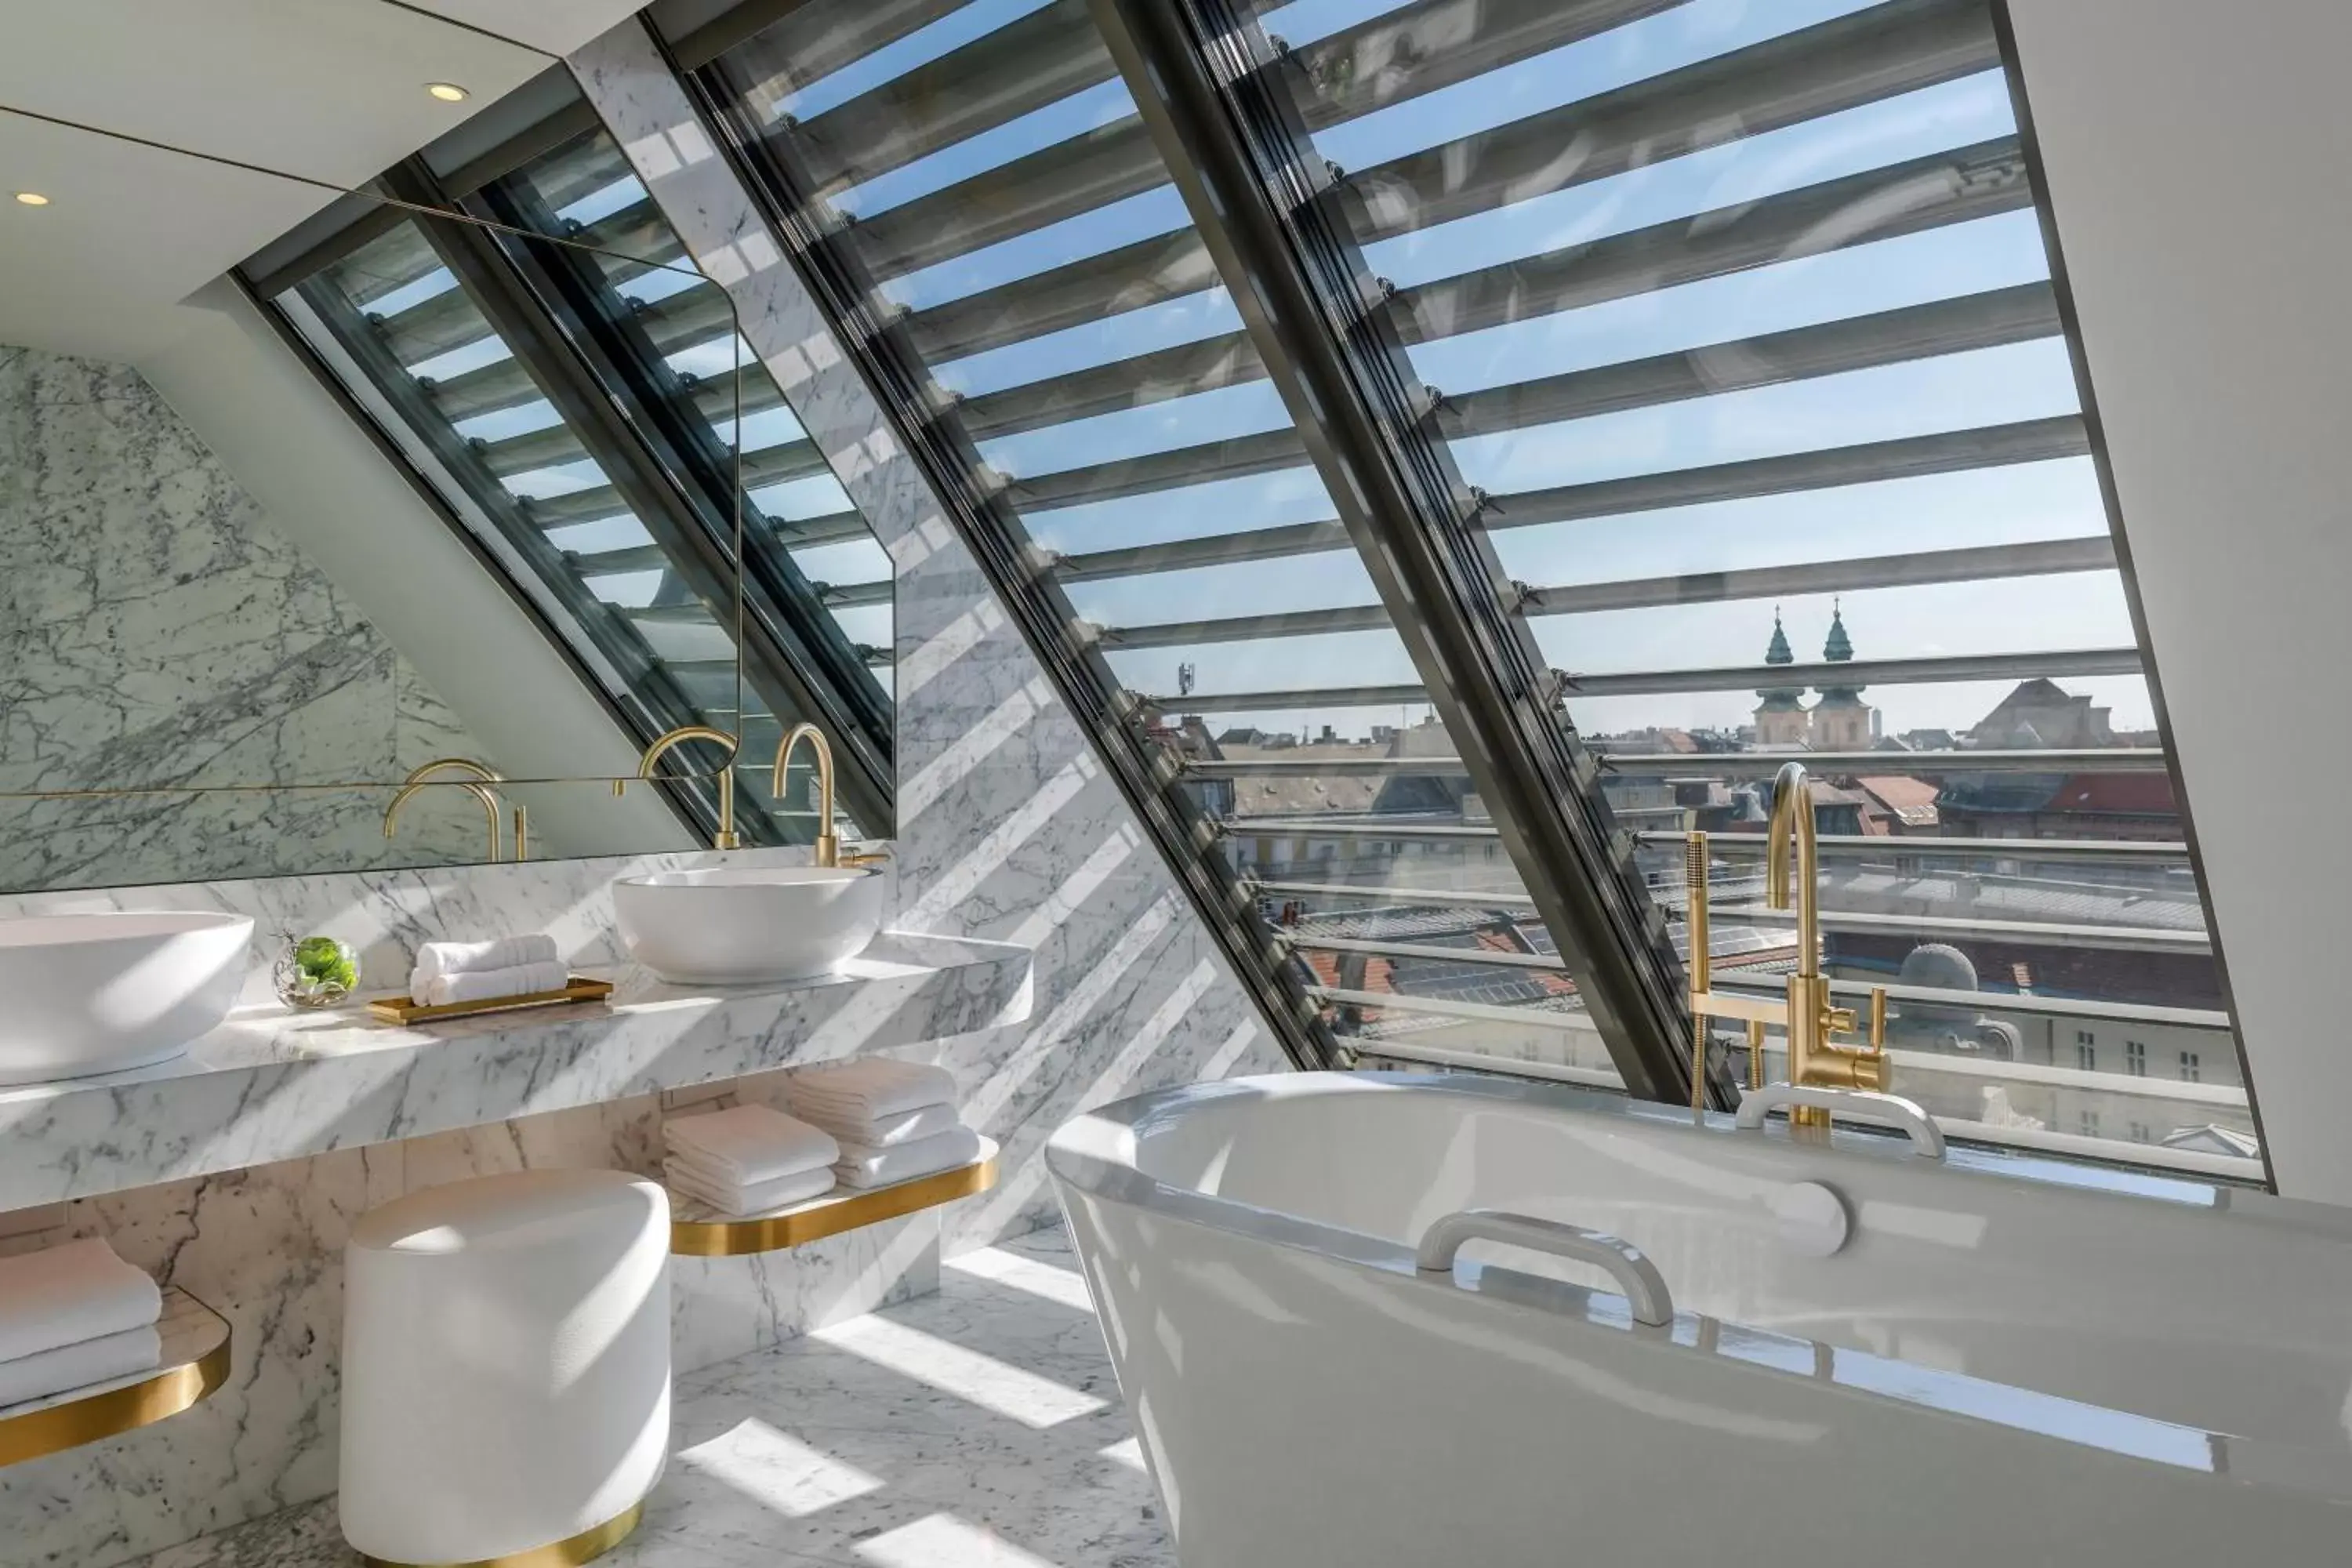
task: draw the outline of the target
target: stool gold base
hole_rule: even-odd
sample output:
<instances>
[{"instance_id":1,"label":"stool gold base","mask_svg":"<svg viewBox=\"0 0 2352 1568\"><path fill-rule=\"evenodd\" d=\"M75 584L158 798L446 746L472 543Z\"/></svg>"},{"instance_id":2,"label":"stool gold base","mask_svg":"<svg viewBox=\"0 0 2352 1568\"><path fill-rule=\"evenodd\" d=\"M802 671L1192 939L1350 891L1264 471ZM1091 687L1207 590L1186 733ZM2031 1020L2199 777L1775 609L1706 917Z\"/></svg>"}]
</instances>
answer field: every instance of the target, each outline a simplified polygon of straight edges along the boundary
<instances>
[{"instance_id":1,"label":"stool gold base","mask_svg":"<svg viewBox=\"0 0 2352 1568\"><path fill-rule=\"evenodd\" d=\"M421 1564L401 1563L361 1553L360 1562L367 1568L579 1568L613 1549L628 1537L640 1523L645 1505L642 1500L614 1518L554 1543L513 1553L465 1563Z\"/></svg>"}]
</instances>

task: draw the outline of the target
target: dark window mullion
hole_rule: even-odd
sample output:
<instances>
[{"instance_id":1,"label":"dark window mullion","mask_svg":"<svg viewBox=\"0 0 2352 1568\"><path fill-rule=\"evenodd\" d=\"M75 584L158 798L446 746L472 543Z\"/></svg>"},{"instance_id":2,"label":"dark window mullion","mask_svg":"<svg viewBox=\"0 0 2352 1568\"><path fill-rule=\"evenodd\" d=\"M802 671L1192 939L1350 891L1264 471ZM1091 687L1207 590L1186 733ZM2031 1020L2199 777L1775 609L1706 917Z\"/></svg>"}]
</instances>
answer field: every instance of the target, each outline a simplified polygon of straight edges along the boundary
<instances>
[{"instance_id":1,"label":"dark window mullion","mask_svg":"<svg viewBox=\"0 0 2352 1568\"><path fill-rule=\"evenodd\" d=\"M731 560L739 486L736 454L704 416L695 395L636 321L632 305L610 287L588 252L509 237L503 248L669 477L709 545ZM773 538L773 530L742 495L744 549L740 568L746 602L747 675L758 669L759 643L773 644L771 656L795 674L780 683L789 706L775 709L822 721L835 742L843 805L866 832L886 834L892 820L893 708L857 646L844 635L821 595ZM534 233L561 235L566 226L518 178L489 185L471 198L488 218ZM730 316L722 329L730 342L736 334ZM697 285L718 294L718 284Z\"/></svg>"},{"instance_id":2,"label":"dark window mullion","mask_svg":"<svg viewBox=\"0 0 2352 1568\"><path fill-rule=\"evenodd\" d=\"M1510 586L1476 517L1484 500L1464 484L1432 422L1435 407L1412 371L1351 232L1322 194L1333 182L1290 95L1270 79L1275 56L1247 6L1231 0L1090 0L1097 22L1371 577L1415 664L1627 1084L1635 1093L1677 1100L1690 1094L1689 1027L1677 963L1632 859L1633 846L1590 781L1595 770L1565 717L1562 691L1517 608L1503 600ZM1718 1103L1730 1103L1727 1078L1714 1084Z\"/></svg>"}]
</instances>

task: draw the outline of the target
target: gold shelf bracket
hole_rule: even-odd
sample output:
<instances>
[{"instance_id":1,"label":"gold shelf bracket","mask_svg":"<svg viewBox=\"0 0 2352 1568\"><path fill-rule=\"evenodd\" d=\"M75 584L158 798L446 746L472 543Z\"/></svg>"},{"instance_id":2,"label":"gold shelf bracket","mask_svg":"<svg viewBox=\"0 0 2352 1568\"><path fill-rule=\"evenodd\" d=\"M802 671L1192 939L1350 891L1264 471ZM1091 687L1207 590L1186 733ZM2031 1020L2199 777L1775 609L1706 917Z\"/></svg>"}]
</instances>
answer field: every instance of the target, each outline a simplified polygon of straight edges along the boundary
<instances>
[{"instance_id":1,"label":"gold shelf bracket","mask_svg":"<svg viewBox=\"0 0 2352 1568\"><path fill-rule=\"evenodd\" d=\"M171 1286L163 1291L163 1310L157 1326L163 1343L163 1365L149 1373L0 1409L0 1466L19 1464L147 1426L191 1408L226 1383L231 1371L231 1330L226 1321L184 1290Z\"/></svg>"},{"instance_id":2,"label":"gold shelf bracket","mask_svg":"<svg viewBox=\"0 0 2352 1568\"><path fill-rule=\"evenodd\" d=\"M993 1141L982 1138L980 1157L971 1163L883 1187L866 1189L837 1188L816 1198L764 1215L722 1216L696 1202L673 1196L672 1255L708 1258L741 1256L791 1247L905 1215L991 1190L998 1184L998 1146Z\"/></svg>"}]
</instances>

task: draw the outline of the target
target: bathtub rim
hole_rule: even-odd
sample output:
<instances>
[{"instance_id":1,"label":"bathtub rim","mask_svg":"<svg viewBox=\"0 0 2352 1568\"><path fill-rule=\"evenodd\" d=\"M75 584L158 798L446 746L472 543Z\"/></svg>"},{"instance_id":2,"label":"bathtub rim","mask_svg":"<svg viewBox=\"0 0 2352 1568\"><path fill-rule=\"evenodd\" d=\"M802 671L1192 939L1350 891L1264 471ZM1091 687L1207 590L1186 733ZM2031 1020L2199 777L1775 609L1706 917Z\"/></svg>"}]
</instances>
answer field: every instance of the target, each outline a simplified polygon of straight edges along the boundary
<instances>
[{"instance_id":1,"label":"bathtub rim","mask_svg":"<svg viewBox=\"0 0 2352 1568\"><path fill-rule=\"evenodd\" d=\"M1743 1132L1727 1114L1708 1112L1704 1128L1694 1128L1689 1110L1595 1090L1447 1074L1336 1071L1281 1073L1202 1082L1149 1091L1075 1115L1048 1139L1044 1154L1051 1177L1069 1191L1285 1248L1304 1251L1411 1279L1432 1288L1451 1287L1548 1311L1571 1323L1657 1340L1696 1353L1723 1355L1733 1339L1808 1345L1813 1342L1676 1307L1672 1323L1658 1329L1638 1324L1615 1294L1472 1262L1462 1266L1459 1279L1420 1275L1412 1245L1160 1181L1133 1163L1138 1136L1157 1122L1218 1100L1262 1096L1272 1085L1278 1099L1358 1091L1334 1086L1357 1079L1549 1110L1594 1113L1691 1134L1789 1140L1785 1125ZM2240 1212L2352 1242L2352 1211L2223 1184L2094 1166L2007 1152L1951 1147L1947 1167L1958 1179L2019 1181L2117 1202L2154 1202L2214 1215ZM1979 1385L2207 1438L2218 1476L2352 1504L2352 1458L2305 1442L2225 1433L2081 1401L2021 1384L1950 1373L1844 1347L1829 1348L1864 1361L1917 1368L1925 1384ZM2041 1424L1957 1410L1940 1401L1847 1384L1848 1391L2111 1454L2132 1452ZM1917 1160L1902 1133L1833 1130L1831 1149L1905 1168ZM1717 1323L1720 1342L1712 1349L1698 1335L1701 1321Z\"/></svg>"},{"instance_id":2,"label":"bathtub rim","mask_svg":"<svg viewBox=\"0 0 2352 1568\"><path fill-rule=\"evenodd\" d=\"M1338 1085L1367 1084L1458 1095L1492 1102L1591 1115L1686 1132L1695 1132L1690 1110L1599 1089L1445 1072L1323 1070L1253 1075L1157 1089L1079 1112L1056 1130L1045 1145L1047 1166L1055 1176L1090 1192L1116 1168L1129 1172L1142 1185L1118 1182L1122 1201L1149 1202L1186 1195L1204 1198L1237 1213L1266 1214L1274 1211L1160 1183L1132 1164L1100 1153L1104 1138L1149 1131L1150 1124L1202 1104L1244 1096L1279 1099L1353 1092ZM2196 1176L2021 1151L1953 1142L1948 1145L1945 1170L1966 1178L2013 1181L2111 1197L2221 1212L2244 1213L2312 1227L2352 1243L2352 1210ZM1841 1122L1831 1132L1829 1148L1841 1154L1907 1166L1916 1157L1901 1133ZM1738 1130L1730 1114L1709 1110L1702 1131L1709 1134L1789 1142L1786 1122L1775 1121L1758 1132Z\"/></svg>"}]
</instances>

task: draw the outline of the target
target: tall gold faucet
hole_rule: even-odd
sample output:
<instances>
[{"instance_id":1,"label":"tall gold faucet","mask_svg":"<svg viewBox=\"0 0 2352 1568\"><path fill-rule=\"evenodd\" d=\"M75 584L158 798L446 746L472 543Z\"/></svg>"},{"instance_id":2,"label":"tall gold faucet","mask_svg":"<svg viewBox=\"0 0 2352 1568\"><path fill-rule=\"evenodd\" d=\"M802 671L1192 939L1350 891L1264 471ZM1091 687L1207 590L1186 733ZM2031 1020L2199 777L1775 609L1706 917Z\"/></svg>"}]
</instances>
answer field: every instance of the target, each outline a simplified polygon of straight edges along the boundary
<instances>
[{"instance_id":1,"label":"tall gold faucet","mask_svg":"<svg viewBox=\"0 0 2352 1568\"><path fill-rule=\"evenodd\" d=\"M440 773L456 772L468 775L488 786L505 784L505 776L479 761L461 756L450 756L428 761L411 771L404 782L410 784L421 783ZM513 859L518 863L529 859L529 830L526 806L516 801L511 807ZM386 837L391 837L388 815Z\"/></svg>"},{"instance_id":2,"label":"tall gold faucet","mask_svg":"<svg viewBox=\"0 0 2352 1568\"><path fill-rule=\"evenodd\" d=\"M1831 1037L1857 1029L1856 1013L1832 1005L1829 979L1821 973L1818 898L1818 851L1808 773L1801 763L1790 762L1777 774L1768 842L1766 903L1771 909L1797 909L1798 969L1788 977L1786 1003L1780 1005L1712 990L1708 938L1708 835L1693 831L1686 840L1687 929L1691 941L1689 1005L1694 1016L1693 1106L1703 1107L1705 1050L1709 1016L1740 1018L1747 1021L1751 1087L1761 1087L1763 1025L1780 1022L1786 1032L1788 1082L1801 1087L1884 1091L1891 1081L1891 1067L1884 1049L1886 994L1882 986L1871 989L1867 1047L1839 1045ZM1793 1125L1826 1126L1828 1112L1799 1106L1790 1111Z\"/></svg>"},{"instance_id":3,"label":"tall gold faucet","mask_svg":"<svg viewBox=\"0 0 2352 1568\"><path fill-rule=\"evenodd\" d=\"M786 732L780 742L774 760L772 780L772 795L779 800L783 798L789 761L801 742L806 740L814 749L817 762L819 828L814 846L814 864L821 868L835 868L840 864L839 842L835 831L835 763L831 744L818 725L801 721Z\"/></svg>"},{"instance_id":4,"label":"tall gold faucet","mask_svg":"<svg viewBox=\"0 0 2352 1568\"><path fill-rule=\"evenodd\" d=\"M641 780L652 780L656 764L669 750L686 742L699 740L725 745L729 760L719 774L719 826L713 839L713 847L721 850L740 849L741 842L736 828L734 804L734 759L740 747L736 736L707 725L687 725L673 729L651 742L643 754L637 777ZM625 794L626 781L615 778L613 783L613 795L618 798Z\"/></svg>"},{"instance_id":5,"label":"tall gold faucet","mask_svg":"<svg viewBox=\"0 0 2352 1568\"><path fill-rule=\"evenodd\" d=\"M835 759L830 742L819 726L806 721L795 725L782 737L775 755L771 785L772 795L781 802L784 797L789 763L800 742L806 740L816 753L817 768L819 829L814 845L814 864L819 868L868 867L889 858L882 853L842 853L835 828Z\"/></svg>"},{"instance_id":6,"label":"tall gold faucet","mask_svg":"<svg viewBox=\"0 0 2352 1568\"><path fill-rule=\"evenodd\" d=\"M444 785L436 781L412 778L398 790L387 806L383 820L383 836L387 842L395 837L397 815L408 800L422 790L436 787L457 787L470 793L485 809L488 825L488 862L495 864L500 861L502 824L497 796L483 783L468 781L452 785Z\"/></svg>"}]
</instances>

